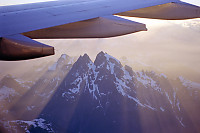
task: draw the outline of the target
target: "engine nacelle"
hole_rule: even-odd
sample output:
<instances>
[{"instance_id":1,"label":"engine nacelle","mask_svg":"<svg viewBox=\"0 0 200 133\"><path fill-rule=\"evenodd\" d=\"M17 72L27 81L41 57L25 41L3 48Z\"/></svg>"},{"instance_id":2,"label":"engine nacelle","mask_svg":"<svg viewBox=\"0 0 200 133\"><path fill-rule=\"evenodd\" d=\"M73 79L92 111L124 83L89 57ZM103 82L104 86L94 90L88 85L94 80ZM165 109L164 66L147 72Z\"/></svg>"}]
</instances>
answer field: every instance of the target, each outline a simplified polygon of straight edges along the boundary
<instances>
[{"instance_id":1,"label":"engine nacelle","mask_svg":"<svg viewBox=\"0 0 200 133\"><path fill-rule=\"evenodd\" d=\"M21 60L30 59L47 56L55 54L54 53L54 48L50 46L40 43L22 35L12 35L14 36L9 36L1 38L0 43L0 60L5 60L9 61L13 60Z\"/></svg>"},{"instance_id":2,"label":"engine nacelle","mask_svg":"<svg viewBox=\"0 0 200 133\"><path fill-rule=\"evenodd\" d=\"M171 2L173 3L169 3L161 5L160 5L144 8L139 9L125 12L119 13L116 15L127 16L133 17L150 18L156 19L173 20L190 19L195 18L199 18L200 16L200 7L186 3L182 2Z\"/></svg>"}]
</instances>

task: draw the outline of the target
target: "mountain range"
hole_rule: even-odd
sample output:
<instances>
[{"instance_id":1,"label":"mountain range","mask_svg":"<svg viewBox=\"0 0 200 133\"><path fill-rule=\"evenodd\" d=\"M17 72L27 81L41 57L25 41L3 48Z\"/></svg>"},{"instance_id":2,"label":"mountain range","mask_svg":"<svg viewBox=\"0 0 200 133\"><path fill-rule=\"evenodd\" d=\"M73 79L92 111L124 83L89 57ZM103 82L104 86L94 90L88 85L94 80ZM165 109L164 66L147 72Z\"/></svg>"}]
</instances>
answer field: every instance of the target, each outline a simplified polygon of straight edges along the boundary
<instances>
[{"instance_id":1,"label":"mountain range","mask_svg":"<svg viewBox=\"0 0 200 133\"><path fill-rule=\"evenodd\" d=\"M170 79L164 74L151 71L135 70L128 66L123 66L120 61L106 53L100 52L96 57L94 63L87 54L83 55L76 59L67 55L62 55L57 62L50 65L44 66L43 73L32 81L24 81L10 75L5 76L0 82L0 117L0 131L5 132L56 132L60 133L64 132L73 133L108 133L112 132L119 133L181 133L196 133L200 132L200 119L199 115L200 107L200 84L188 80L181 76L174 79ZM27 77L29 75L23 74Z\"/></svg>"}]
</instances>

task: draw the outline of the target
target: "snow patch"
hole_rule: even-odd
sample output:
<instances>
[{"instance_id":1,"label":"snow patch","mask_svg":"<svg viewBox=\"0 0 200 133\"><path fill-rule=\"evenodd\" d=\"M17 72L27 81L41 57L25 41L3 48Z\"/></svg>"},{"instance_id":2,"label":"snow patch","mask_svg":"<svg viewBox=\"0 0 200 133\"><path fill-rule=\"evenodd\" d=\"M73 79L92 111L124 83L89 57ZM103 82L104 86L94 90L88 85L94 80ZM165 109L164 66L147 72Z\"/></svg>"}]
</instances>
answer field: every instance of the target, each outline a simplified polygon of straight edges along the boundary
<instances>
[{"instance_id":1,"label":"snow patch","mask_svg":"<svg viewBox=\"0 0 200 133\"><path fill-rule=\"evenodd\" d=\"M99 91L97 83L96 85L95 82L97 79L97 75L98 77L99 72L94 71L96 70L96 67L93 62L90 61L89 65L88 63L89 71L90 73L94 74L94 79L91 79L91 83L89 84L87 79L88 88L93 88L88 90L90 91L88 92L92 93L94 99L95 98L97 101L97 97L95 93L96 91L98 95L100 98L101 96L101 95ZM102 106L100 102L99 100L99 104ZM90 87L91 84L92 87Z\"/></svg>"},{"instance_id":2,"label":"snow patch","mask_svg":"<svg viewBox=\"0 0 200 133\"><path fill-rule=\"evenodd\" d=\"M62 54L61 57L62 58L65 60L67 59L67 55L66 54Z\"/></svg>"},{"instance_id":3,"label":"snow patch","mask_svg":"<svg viewBox=\"0 0 200 133\"><path fill-rule=\"evenodd\" d=\"M64 92L62 93L62 97L68 97L68 95L78 94L80 90L80 86L83 80L80 76L75 80L75 81L71 83L71 85L75 85L76 87L68 89L70 90L66 92ZM73 98L74 98L74 96L70 97Z\"/></svg>"},{"instance_id":4,"label":"snow patch","mask_svg":"<svg viewBox=\"0 0 200 133\"><path fill-rule=\"evenodd\" d=\"M10 101L10 98L16 95L18 95L20 94L16 92L13 88L9 88L5 86L4 85L1 89L0 87L0 100L5 100L9 99Z\"/></svg>"},{"instance_id":5,"label":"snow patch","mask_svg":"<svg viewBox=\"0 0 200 133\"><path fill-rule=\"evenodd\" d=\"M124 96L126 96L126 94L123 88L123 87L127 88L126 84L124 82L123 83L121 79L120 81L117 77L116 79L116 83L114 83L118 86L116 86L119 93L120 93ZM130 89L130 88L129 87L129 89Z\"/></svg>"},{"instance_id":6,"label":"snow patch","mask_svg":"<svg viewBox=\"0 0 200 133\"><path fill-rule=\"evenodd\" d=\"M31 111L34 107L35 109L35 106L27 106L27 110Z\"/></svg>"},{"instance_id":7,"label":"snow patch","mask_svg":"<svg viewBox=\"0 0 200 133\"><path fill-rule=\"evenodd\" d=\"M78 93L80 89L80 86L83 80L81 77L78 77L72 84L72 85L76 85L78 87L70 89L69 90L73 93Z\"/></svg>"},{"instance_id":8,"label":"snow patch","mask_svg":"<svg viewBox=\"0 0 200 133\"><path fill-rule=\"evenodd\" d=\"M118 64L121 64L120 61L115 58L111 56L106 53L103 55L105 56L108 63L107 67L106 68L111 71L111 74L114 74L114 71L115 63L113 63L109 60L111 59L115 60Z\"/></svg>"},{"instance_id":9,"label":"snow patch","mask_svg":"<svg viewBox=\"0 0 200 133\"><path fill-rule=\"evenodd\" d=\"M73 58L70 58L69 62L66 64L70 65L68 64L73 64L75 61L75 57L71 57Z\"/></svg>"},{"instance_id":10,"label":"snow patch","mask_svg":"<svg viewBox=\"0 0 200 133\"><path fill-rule=\"evenodd\" d=\"M179 80L181 81L182 85L188 88L189 90L189 88L193 88L200 89L200 83L193 82L184 78L185 77L179 76Z\"/></svg>"},{"instance_id":11,"label":"snow patch","mask_svg":"<svg viewBox=\"0 0 200 133\"><path fill-rule=\"evenodd\" d=\"M160 107L160 110L163 112L166 110L162 107Z\"/></svg>"},{"instance_id":12,"label":"snow patch","mask_svg":"<svg viewBox=\"0 0 200 133\"><path fill-rule=\"evenodd\" d=\"M150 108L152 110L156 111L157 109L153 107L149 106L151 105L144 104L144 106Z\"/></svg>"},{"instance_id":13,"label":"snow patch","mask_svg":"<svg viewBox=\"0 0 200 133\"><path fill-rule=\"evenodd\" d=\"M178 99L176 105L179 111L181 111L180 107L180 103Z\"/></svg>"},{"instance_id":14,"label":"snow patch","mask_svg":"<svg viewBox=\"0 0 200 133\"><path fill-rule=\"evenodd\" d=\"M23 79L18 79L13 77L15 81L19 84L24 88L28 88L29 90L30 86L24 84L26 83L28 83L22 80ZM30 83L33 81L28 81Z\"/></svg>"},{"instance_id":15,"label":"snow patch","mask_svg":"<svg viewBox=\"0 0 200 133\"><path fill-rule=\"evenodd\" d=\"M164 74L162 73L158 76L161 77L165 77L163 78L167 79L167 76Z\"/></svg>"},{"instance_id":16,"label":"snow patch","mask_svg":"<svg viewBox=\"0 0 200 133\"><path fill-rule=\"evenodd\" d=\"M132 89L126 85L125 81L121 80L116 77L116 79L117 83L115 83L119 86L123 86L121 87L126 88L130 90Z\"/></svg>"},{"instance_id":17,"label":"snow patch","mask_svg":"<svg viewBox=\"0 0 200 133\"><path fill-rule=\"evenodd\" d=\"M153 107L150 107L152 106L145 104L143 104L139 101L140 100L129 95L127 95L128 97L129 98L133 100L142 107L146 107L152 110L156 111L157 109Z\"/></svg>"},{"instance_id":18,"label":"snow patch","mask_svg":"<svg viewBox=\"0 0 200 133\"><path fill-rule=\"evenodd\" d=\"M124 74L123 78L127 80L132 80L132 78L129 73L130 72L126 71L123 67L122 69L124 73Z\"/></svg>"},{"instance_id":19,"label":"snow patch","mask_svg":"<svg viewBox=\"0 0 200 133\"><path fill-rule=\"evenodd\" d=\"M108 71L109 70L110 70L112 75L113 73L114 75L114 68L115 64L110 62L107 62L110 64L106 66L108 67L106 67Z\"/></svg>"},{"instance_id":20,"label":"snow patch","mask_svg":"<svg viewBox=\"0 0 200 133\"><path fill-rule=\"evenodd\" d=\"M143 107L145 107L145 105L144 105L139 101L140 100L128 95L128 99L129 98L133 100L138 104Z\"/></svg>"},{"instance_id":21,"label":"snow patch","mask_svg":"<svg viewBox=\"0 0 200 133\"><path fill-rule=\"evenodd\" d=\"M48 68L48 70L53 71L55 71L57 67L58 63L57 62L55 63L51 66Z\"/></svg>"},{"instance_id":22,"label":"snow patch","mask_svg":"<svg viewBox=\"0 0 200 133\"><path fill-rule=\"evenodd\" d=\"M105 64L105 63L104 61L101 65L97 66L98 69L103 67Z\"/></svg>"},{"instance_id":23,"label":"snow patch","mask_svg":"<svg viewBox=\"0 0 200 133\"><path fill-rule=\"evenodd\" d=\"M161 88L157 85L156 81L155 81L151 78L149 77L144 73L140 71L138 72L137 73L137 80L143 84L146 88L149 86L150 86L157 91L161 91Z\"/></svg>"},{"instance_id":24,"label":"snow patch","mask_svg":"<svg viewBox=\"0 0 200 133\"><path fill-rule=\"evenodd\" d=\"M109 60L110 62L110 58L111 59L115 60L119 65L120 63L120 61L115 58L111 56L106 53L104 54L108 62Z\"/></svg>"},{"instance_id":25,"label":"snow patch","mask_svg":"<svg viewBox=\"0 0 200 133\"><path fill-rule=\"evenodd\" d=\"M181 126L185 127L185 126L182 121L183 119L184 118L180 118L176 116L176 118L179 122L181 125Z\"/></svg>"},{"instance_id":26,"label":"snow patch","mask_svg":"<svg viewBox=\"0 0 200 133\"><path fill-rule=\"evenodd\" d=\"M170 101L171 106L173 104L167 92L165 92L166 98L167 96L169 103Z\"/></svg>"},{"instance_id":27,"label":"snow patch","mask_svg":"<svg viewBox=\"0 0 200 133\"><path fill-rule=\"evenodd\" d=\"M35 119L30 121L20 120L4 121L0 121L0 123L3 123L4 127L8 129L8 130L13 129L11 130L16 130L17 132L16 125L17 125L24 129L26 133L30 133L29 129L32 125L35 129L37 127L38 129L38 127L43 129L47 131L48 132L54 132L52 128L51 127L52 125L48 123L45 122L47 121L41 118L37 119Z\"/></svg>"}]
</instances>

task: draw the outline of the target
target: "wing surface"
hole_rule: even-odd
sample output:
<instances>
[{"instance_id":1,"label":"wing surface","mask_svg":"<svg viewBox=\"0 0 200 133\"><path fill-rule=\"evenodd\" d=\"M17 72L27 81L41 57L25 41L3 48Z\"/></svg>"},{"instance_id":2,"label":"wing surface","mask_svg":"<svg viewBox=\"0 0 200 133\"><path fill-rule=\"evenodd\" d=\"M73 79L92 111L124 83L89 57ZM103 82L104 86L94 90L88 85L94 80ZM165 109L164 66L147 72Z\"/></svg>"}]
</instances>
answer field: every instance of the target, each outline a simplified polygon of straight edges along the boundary
<instances>
[{"instance_id":1,"label":"wing surface","mask_svg":"<svg viewBox=\"0 0 200 133\"><path fill-rule=\"evenodd\" d=\"M172 2L178 0L66 0L64 1L48 2L33 4L18 5L12 6L1 7L0 10L0 37L32 31L56 26L86 20L99 17L106 16L132 10L143 8L151 6L159 5Z\"/></svg>"}]
</instances>

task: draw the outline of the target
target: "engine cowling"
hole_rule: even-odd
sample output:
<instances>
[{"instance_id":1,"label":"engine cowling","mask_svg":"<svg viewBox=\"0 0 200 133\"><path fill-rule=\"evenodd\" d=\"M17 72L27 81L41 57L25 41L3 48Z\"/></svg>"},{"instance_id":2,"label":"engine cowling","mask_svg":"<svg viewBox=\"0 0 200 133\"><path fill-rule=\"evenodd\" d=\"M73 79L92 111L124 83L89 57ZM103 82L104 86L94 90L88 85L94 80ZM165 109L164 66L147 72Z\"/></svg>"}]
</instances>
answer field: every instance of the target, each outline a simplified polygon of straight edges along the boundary
<instances>
[{"instance_id":1,"label":"engine cowling","mask_svg":"<svg viewBox=\"0 0 200 133\"><path fill-rule=\"evenodd\" d=\"M39 42L33 40L29 38L22 35L12 35L14 36L10 36L2 37L0 41L0 60L5 60L9 61L20 60L30 59L42 57L52 55L54 54L54 48L51 46L46 45Z\"/></svg>"}]
</instances>

